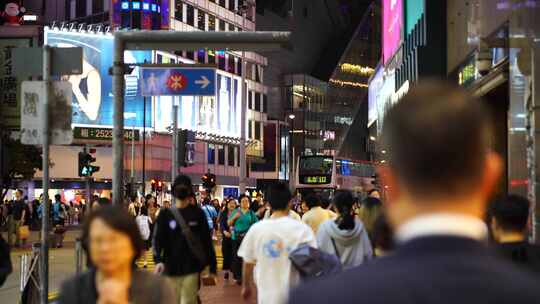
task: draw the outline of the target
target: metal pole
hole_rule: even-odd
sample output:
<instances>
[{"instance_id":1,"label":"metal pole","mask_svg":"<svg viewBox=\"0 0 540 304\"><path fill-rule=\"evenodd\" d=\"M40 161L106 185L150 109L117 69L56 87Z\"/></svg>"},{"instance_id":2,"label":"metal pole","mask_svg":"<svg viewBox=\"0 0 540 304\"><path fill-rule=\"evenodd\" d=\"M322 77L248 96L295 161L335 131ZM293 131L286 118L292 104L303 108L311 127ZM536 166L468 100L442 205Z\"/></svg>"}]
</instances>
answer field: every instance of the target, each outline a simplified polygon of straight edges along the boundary
<instances>
[{"instance_id":1,"label":"metal pole","mask_svg":"<svg viewBox=\"0 0 540 304\"><path fill-rule=\"evenodd\" d=\"M145 172L146 158L146 136L145 138L146 130L146 96L142 98L144 102L143 109L143 123L142 142L143 140L142 147L142 195L145 196L146 186L145 180L146 176Z\"/></svg>"},{"instance_id":2,"label":"metal pole","mask_svg":"<svg viewBox=\"0 0 540 304\"><path fill-rule=\"evenodd\" d=\"M173 133L172 136L172 161L171 184L174 183L174 180L177 174L178 166L178 107L173 100L172 119L173 128L172 126Z\"/></svg>"},{"instance_id":3,"label":"metal pole","mask_svg":"<svg viewBox=\"0 0 540 304\"><path fill-rule=\"evenodd\" d=\"M112 182L113 204L120 205L123 203L123 173L124 165L123 161L124 151L124 140L123 136L124 124L124 49L123 41L119 39L114 39L113 76L113 93L114 97L113 116L113 178Z\"/></svg>"},{"instance_id":4,"label":"metal pole","mask_svg":"<svg viewBox=\"0 0 540 304\"><path fill-rule=\"evenodd\" d=\"M132 131L132 137L131 154L131 181L133 181L134 177L134 167L135 149L135 127L133 124Z\"/></svg>"},{"instance_id":5,"label":"metal pole","mask_svg":"<svg viewBox=\"0 0 540 304\"><path fill-rule=\"evenodd\" d=\"M51 57L51 48L47 45L43 45L43 79L45 86L45 93L43 97L43 106L42 143L42 166L43 178L42 182L43 194L43 203L44 205L42 217L41 246L40 273L41 284L40 289L40 304L46 304L48 301L48 283L49 273L48 262L49 256L48 247L49 213L49 144L49 93L51 81L50 79Z\"/></svg>"},{"instance_id":6,"label":"metal pole","mask_svg":"<svg viewBox=\"0 0 540 304\"><path fill-rule=\"evenodd\" d=\"M242 51L242 61L241 68L242 66L241 89L241 98L240 137L240 146L239 150L240 156L239 191L240 194L244 194L246 190L246 149L246 136L247 104L246 95L247 91L246 78L246 68L245 51ZM242 15L243 19L243 30L245 30L246 11L244 10Z\"/></svg>"},{"instance_id":7,"label":"metal pole","mask_svg":"<svg viewBox=\"0 0 540 304\"><path fill-rule=\"evenodd\" d=\"M90 181L90 177L86 177L86 190L88 205L91 209L92 199L91 188Z\"/></svg>"}]
</instances>

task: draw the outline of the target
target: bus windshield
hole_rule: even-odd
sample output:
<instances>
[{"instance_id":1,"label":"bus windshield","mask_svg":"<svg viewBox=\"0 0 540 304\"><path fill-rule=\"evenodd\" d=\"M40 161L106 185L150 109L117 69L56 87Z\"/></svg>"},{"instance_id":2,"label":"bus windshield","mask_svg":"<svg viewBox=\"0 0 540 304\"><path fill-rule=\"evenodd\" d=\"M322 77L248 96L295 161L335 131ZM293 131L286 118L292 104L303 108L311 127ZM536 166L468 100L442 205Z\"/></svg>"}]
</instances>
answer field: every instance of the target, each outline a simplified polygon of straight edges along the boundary
<instances>
[{"instance_id":1,"label":"bus windshield","mask_svg":"<svg viewBox=\"0 0 540 304\"><path fill-rule=\"evenodd\" d=\"M300 158L299 169L299 175L332 175L333 163L333 158L325 156L305 156Z\"/></svg>"}]
</instances>

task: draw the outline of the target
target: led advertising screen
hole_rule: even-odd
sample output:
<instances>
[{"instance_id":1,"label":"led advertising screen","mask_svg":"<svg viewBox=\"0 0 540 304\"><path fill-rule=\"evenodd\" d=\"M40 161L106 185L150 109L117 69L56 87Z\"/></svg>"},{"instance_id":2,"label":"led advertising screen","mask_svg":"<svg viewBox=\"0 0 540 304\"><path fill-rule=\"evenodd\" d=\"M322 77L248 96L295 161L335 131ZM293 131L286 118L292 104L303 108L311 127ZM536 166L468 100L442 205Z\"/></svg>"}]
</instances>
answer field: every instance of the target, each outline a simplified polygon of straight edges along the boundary
<instances>
[{"instance_id":1,"label":"led advertising screen","mask_svg":"<svg viewBox=\"0 0 540 304\"><path fill-rule=\"evenodd\" d=\"M403 25L403 0L383 0L383 21L382 23L383 27L382 31L383 39L383 62L385 66L399 48L402 40Z\"/></svg>"},{"instance_id":2,"label":"led advertising screen","mask_svg":"<svg viewBox=\"0 0 540 304\"><path fill-rule=\"evenodd\" d=\"M406 19L406 23L405 30L407 35L411 34L415 26L421 18L424 11L424 0L407 0L405 6L406 4L406 11L405 15Z\"/></svg>"},{"instance_id":3,"label":"led advertising screen","mask_svg":"<svg viewBox=\"0 0 540 304\"><path fill-rule=\"evenodd\" d=\"M383 85L383 69L379 67L373 75L370 81L368 89L368 127L372 125L377 119L378 114L377 110L377 106L378 96L380 92Z\"/></svg>"},{"instance_id":4,"label":"led advertising screen","mask_svg":"<svg viewBox=\"0 0 540 304\"><path fill-rule=\"evenodd\" d=\"M156 97L155 125L156 131L165 131L172 123L172 119L171 115L173 102L178 103L178 128L209 133L214 135L236 137L240 137L240 91L238 87L240 83L238 79L218 73L217 80L216 96L181 96L177 97L165 96Z\"/></svg>"},{"instance_id":5,"label":"led advertising screen","mask_svg":"<svg viewBox=\"0 0 540 304\"><path fill-rule=\"evenodd\" d=\"M61 47L83 47L83 74L66 76L66 80L72 84L73 96L73 125L113 126L113 98L112 77L108 73L113 61L113 39L112 35L50 30L46 28L45 35L45 43L52 46ZM124 122L126 127L143 127L144 101L140 94L139 81L139 68L135 67L131 73L125 76L125 97ZM125 51L125 63L143 63L152 61L152 53L148 51ZM151 126L152 120L151 99L147 97L146 110L146 125Z\"/></svg>"}]
</instances>

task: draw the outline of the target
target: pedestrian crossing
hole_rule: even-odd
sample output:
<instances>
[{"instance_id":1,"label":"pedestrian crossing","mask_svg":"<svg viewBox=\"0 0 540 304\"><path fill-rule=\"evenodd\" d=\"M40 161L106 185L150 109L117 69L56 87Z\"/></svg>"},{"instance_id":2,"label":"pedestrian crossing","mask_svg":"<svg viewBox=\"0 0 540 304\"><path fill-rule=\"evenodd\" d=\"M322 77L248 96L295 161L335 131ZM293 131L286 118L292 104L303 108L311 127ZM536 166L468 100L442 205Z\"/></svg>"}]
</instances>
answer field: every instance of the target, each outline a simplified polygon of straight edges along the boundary
<instances>
[{"instance_id":1,"label":"pedestrian crossing","mask_svg":"<svg viewBox=\"0 0 540 304\"><path fill-rule=\"evenodd\" d=\"M143 269L148 271L153 272L155 268L155 263L153 257L152 250L147 250L143 255L143 256L136 261L137 268ZM217 264L217 269L218 271L222 269L223 267L223 256L222 252L221 247L220 245L215 245L214 248L215 248ZM144 257L146 257L147 264L146 268L144 268Z\"/></svg>"}]
</instances>

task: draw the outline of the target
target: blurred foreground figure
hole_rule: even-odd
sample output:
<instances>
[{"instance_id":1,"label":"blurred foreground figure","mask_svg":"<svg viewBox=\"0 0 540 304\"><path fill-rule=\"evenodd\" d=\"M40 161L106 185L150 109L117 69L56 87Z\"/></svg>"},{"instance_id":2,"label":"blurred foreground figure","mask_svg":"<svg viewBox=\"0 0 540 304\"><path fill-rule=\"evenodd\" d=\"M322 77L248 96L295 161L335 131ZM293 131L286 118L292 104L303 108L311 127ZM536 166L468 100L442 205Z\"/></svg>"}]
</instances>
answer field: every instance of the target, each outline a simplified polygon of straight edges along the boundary
<instances>
[{"instance_id":1,"label":"blurred foreground figure","mask_svg":"<svg viewBox=\"0 0 540 304\"><path fill-rule=\"evenodd\" d=\"M530 244L527 240L528 228L527 226L530 213L530 203L526 198L515 195L510 195L502 199L495 201L490 208L491 218L490 223L495 241L499 244L495 248L505 257L528 270L533 271L540 275L540 246L534 244Z\"/></svg>"},{"instance_id":2,"label":"blurred foreground figure","mask_svg":"<svg viewBox=\"0 0 540 304\"><path fill-rule=\"evenodd\" d=\"M360 303L380 304L398 303L403 304L422 303L426 304L527 303L537 302L540 297L539 281L533 276L496 257L486 245L487 228L482 219L486 209L488 199L497 185L502 169L501 158L489 150L490 120L480 101L473 98L459 88L439 83L429 82L416 87L388 112L383 127L383 147L389 156L388 163L380 172L384 185L388 187L388 200L386 214L395 231L397 247L393 254L328 279L307 284L292 293L289 303Z\"/></svg>"},{"instance_id":3,"label":"blurred foreground figure","mask_svg":"<svg viewBox=\"0 0 540 304\"><path fill-rule=\"evenodd\" d=\"M135 262L145 248L135 221L128 213L120 208L111 206L102 206L91 213L83 229L83 239L88 249L87 253L91 260L94 267L82 274L65 282L62 287L58 304L122 304L165 303L170 304L175 303L173 290L163 278L146 272L135 270Z\"/></svg>"}]
</instances>

